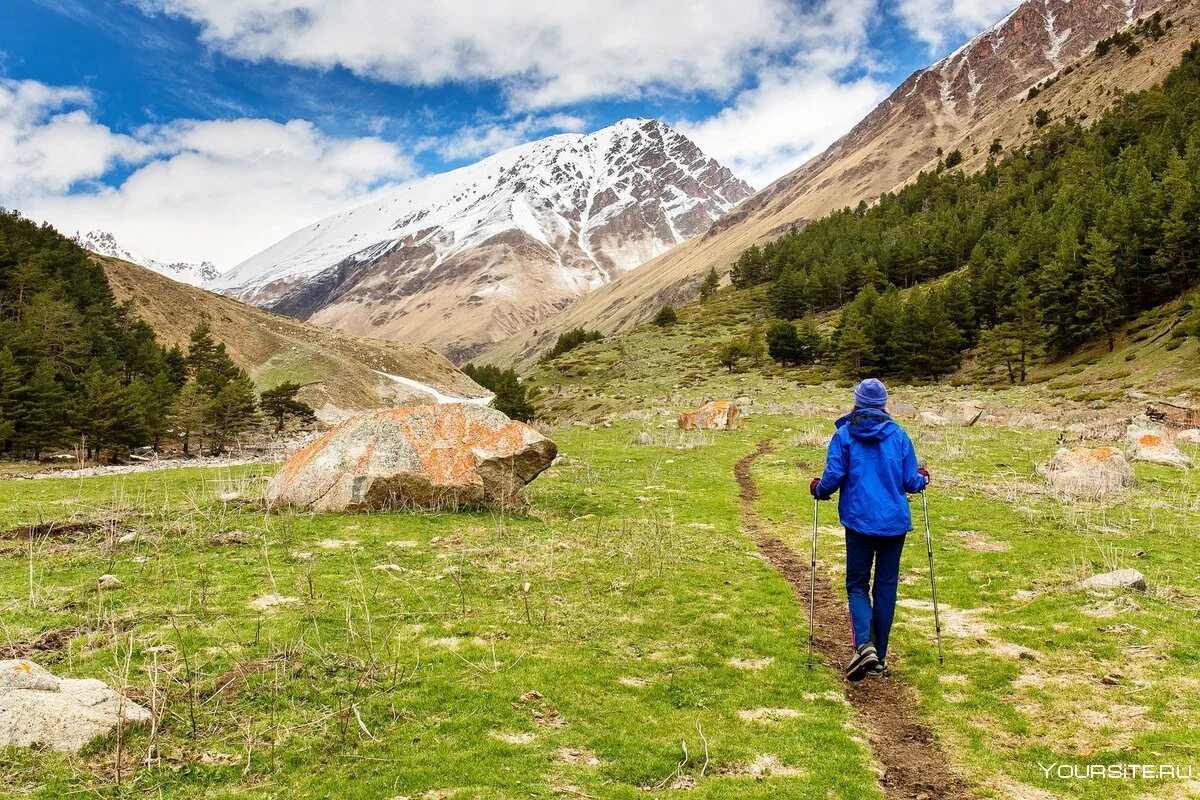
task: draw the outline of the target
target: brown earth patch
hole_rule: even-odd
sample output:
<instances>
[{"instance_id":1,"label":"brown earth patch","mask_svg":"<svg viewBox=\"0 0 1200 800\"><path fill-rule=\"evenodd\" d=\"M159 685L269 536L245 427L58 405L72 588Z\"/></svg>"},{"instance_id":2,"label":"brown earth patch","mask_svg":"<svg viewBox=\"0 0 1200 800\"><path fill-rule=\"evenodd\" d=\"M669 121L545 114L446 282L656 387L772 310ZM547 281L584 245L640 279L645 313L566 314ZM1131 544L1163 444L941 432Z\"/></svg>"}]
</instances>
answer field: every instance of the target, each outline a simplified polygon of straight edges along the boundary
<instances>
[{"instance_id":1,"label":"brown earth patch","mask_svg":"<svg viewBox=\"0 0 1200 800\"><path fill-rule=\"evenodd\" d=\"M30 659L41 653L56 652L65 648L73 638L85 632L85 629L76 627L66 627L45 631L32 639L10 643L0 647L0 660L21 659Z\"/></svg>"},{"instance_id":2,"label":"brown earth patch","mask_svg":"<svg viewBox=\"0 0 1200 800\"><path fill-rule=\"evenodd\" d=\"M855 684L844 681L846 696L866 731L871 747L885 770L879 781L888 800L962 800L974 796L971 787L951 772L949 763L931 731L917 721L918 713L913 689L893 678L866 681ZM754 461L771 451L771 442L761 442L756 451L737 462L734 472L740 490L742 526L755 539L764 557L792 586L801 604L807 604L809 588L809 563L779 538L768 533L760 523L755 506L759 495L751 473ZM845 635L850 626L847 607L836 595L828 579L817 573L814 646L831 665L842 665L849 650Z\"/></svg>"}]
</instances>

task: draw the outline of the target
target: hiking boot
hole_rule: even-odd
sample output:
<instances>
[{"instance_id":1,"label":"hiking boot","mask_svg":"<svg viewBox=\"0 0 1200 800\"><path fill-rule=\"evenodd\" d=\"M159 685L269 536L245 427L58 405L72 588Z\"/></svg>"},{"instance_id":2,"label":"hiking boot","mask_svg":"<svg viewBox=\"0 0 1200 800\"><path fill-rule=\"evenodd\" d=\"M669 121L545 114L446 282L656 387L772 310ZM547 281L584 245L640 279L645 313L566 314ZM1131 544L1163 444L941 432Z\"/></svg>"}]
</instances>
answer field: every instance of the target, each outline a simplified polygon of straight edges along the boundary
<instances>
[{"instance_id":1,"label":"hiking boot","mask_svg":"<svg viewBox=\"0 0 1200 800\"><path fill-rule=\"evenodd\" d=\"M879 661L867 670L867 676L870 677L877 678L886 677L887 673L887 666L886 661Z\"/></svg>"},{"instance_id":2,"label":"hiking boot","mask_svg":"<svg viewBox=\"0 0 1200 800\"><path fill-rule=\"evenodd\" d=\"M846 676L849 681L856 682L862 680L872 668L880 663L874 643L868 641L858 647L846 669Z\"/></svg>"}]
</instances>

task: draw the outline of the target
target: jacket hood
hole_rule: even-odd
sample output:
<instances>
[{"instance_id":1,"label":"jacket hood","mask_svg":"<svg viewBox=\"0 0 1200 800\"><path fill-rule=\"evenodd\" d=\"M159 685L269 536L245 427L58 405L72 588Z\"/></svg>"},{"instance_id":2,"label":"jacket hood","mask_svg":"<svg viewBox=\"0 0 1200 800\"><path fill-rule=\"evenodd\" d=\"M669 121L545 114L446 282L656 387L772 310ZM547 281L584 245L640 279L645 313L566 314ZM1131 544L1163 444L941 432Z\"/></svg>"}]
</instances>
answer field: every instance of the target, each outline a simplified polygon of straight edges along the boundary
<instances>
[{"instance_id":1,"label":"jacket hood","mask_svg":"<svg viewBox=\"0 0 1200 800\"><path fill-rule=\"evenodd\" d=\"M859 409L837 421L838 428L846 427L853 438L863 441L881 441L892 435L898 427L892 418L882 411L871 409Z\"/></svg>"}]
</instances>

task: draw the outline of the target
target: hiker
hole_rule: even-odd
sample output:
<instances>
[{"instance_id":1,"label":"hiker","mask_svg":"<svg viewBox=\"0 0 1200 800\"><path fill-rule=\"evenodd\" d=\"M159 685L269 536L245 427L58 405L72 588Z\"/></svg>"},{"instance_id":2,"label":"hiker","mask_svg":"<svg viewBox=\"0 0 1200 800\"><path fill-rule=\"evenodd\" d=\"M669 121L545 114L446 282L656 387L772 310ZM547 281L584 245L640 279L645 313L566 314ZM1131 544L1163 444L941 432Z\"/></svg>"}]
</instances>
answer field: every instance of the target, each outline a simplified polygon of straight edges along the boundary
<instances>
[{"instance_id":1,"label":"hiker","mask_svg":"<svg viewBox=\"0 0 1200 800\"><path fill-rule=\"evenodd\" d=\"M902 549L908 532L913 528L906 493L921 493L931 480L927 470L919 466L914 447L906 432L885 412L888 396L885 385L874 378L861 381L854 393L854 410L837 421L837 430L829 445L823 477L811 481L810 492L818 500L827 500L840 489L839 518L845 529L846 555L846 586L854 635L855 650L846 671L848 679L855 682L868 675L876 677L885 675L888 638L893 622ZM870 577L874 565L873 585Z\"/></svg>"}]
</instances>

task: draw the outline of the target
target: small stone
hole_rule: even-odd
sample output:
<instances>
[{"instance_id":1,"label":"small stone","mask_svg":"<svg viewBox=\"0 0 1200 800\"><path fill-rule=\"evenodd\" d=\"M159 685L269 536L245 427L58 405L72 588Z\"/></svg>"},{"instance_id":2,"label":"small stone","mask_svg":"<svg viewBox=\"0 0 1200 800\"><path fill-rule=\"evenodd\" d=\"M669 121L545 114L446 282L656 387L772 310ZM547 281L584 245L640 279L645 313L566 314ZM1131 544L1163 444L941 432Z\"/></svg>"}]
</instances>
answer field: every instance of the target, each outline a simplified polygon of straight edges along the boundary
<instances>
[{"instance_id":1,"label":"small stone","mask_svg":"<svg viewBox=\"0 0 1200 800\"><path fill-rule=\"evenodd\" d=\"M1101 682L1106 685L1115 686L1120 684L1124 677L1119 673L1110 673L1105 675L1101 678Z\"/></svg>"},{"instance_id":2,"label":"small stone","mask_svg":"<svg viewBox=\"0 0 1200 800\"><path fill-rule=\"evenodd\" d=\"M103 589L115 589L123 586L123 582L115 576L110 574L104 574L98 580L98 586Z\"/></svg>"},{"instance_id":3,"label":"small stone","mask_svg":"<svg viewBox=\"0 0 1200 800\"><path fill-rule=\"evenodd\" d=\"M250 606L256 610L263 611L272 611L284 607L300 605L302 601L297 597L283 596L276 593L272 593L258 598L250 602Z\"/></svg>"},{"instance_id":4,"label":"small stone","mask_svg":"<svg viewBox=\"0 0 1200 800\"><path fill-rule=\"evenodd\" d=\"M131 543L136 540L139 536L139 532L130 532L125 534L118 538L118 543L123 544Z\"/></svg>"},{"instance_id":5,"label":"small stone","mask_svg":"<svg viewBox=\"0 0 1200 800\"><path fill-rule=\"evenodd\" d=\"M1117 570L1112 572L1095 575L1076 584L1076 588L1092 590L1110 590L1131 589L1144 592L1147 588L1147 583L1144 575L1137 570L1128 568Z\"/></svg>"}]
</instances>

